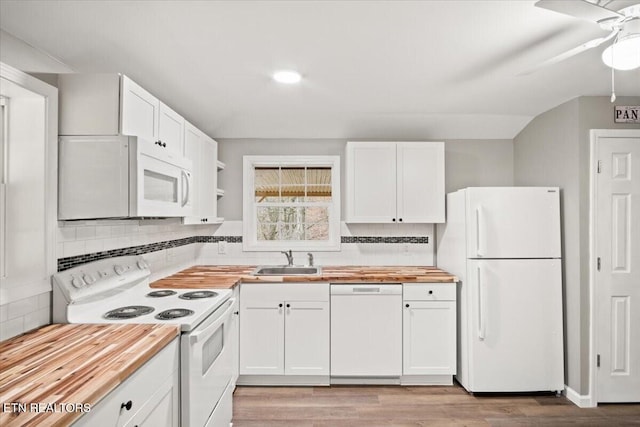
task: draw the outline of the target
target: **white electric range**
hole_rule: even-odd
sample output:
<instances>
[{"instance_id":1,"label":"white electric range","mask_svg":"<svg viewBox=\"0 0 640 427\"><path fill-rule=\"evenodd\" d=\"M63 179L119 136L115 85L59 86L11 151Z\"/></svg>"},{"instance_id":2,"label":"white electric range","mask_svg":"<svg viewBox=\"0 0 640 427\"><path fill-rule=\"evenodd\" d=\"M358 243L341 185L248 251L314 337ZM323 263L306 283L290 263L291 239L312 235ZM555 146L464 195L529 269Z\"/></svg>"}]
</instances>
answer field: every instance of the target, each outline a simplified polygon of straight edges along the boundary
<instances>
[{"instance_id":1,"label":"white electric range","mask_svg":"<svg viewBox=\"0 0 640 427\"><path fill-rule=\"evenodd\" d=\"M180 290L151 288L149 282L150 268L142 256L125 256L101 260L78 266L53 275L53 322L72 323L176 324L181 327L180 348L180 418L182 427L228 426L231 420L232 409L233 367L231 340L231 316L237 311L231 290L222 289L208 290Z\"/></svg>"}]
</instances>

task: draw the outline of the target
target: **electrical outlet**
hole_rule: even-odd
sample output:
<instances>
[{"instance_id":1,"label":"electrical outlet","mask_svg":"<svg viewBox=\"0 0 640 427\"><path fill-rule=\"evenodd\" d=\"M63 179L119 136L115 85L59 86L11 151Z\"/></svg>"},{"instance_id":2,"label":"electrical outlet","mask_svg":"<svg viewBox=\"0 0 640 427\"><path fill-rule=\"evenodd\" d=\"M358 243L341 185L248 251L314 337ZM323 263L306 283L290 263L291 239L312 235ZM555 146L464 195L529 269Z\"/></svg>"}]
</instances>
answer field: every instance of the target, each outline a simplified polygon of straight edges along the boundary
<instances>
[{"instance_id":1,"label":"electrical outlet","mask_svg":"<svg viewBox=\"0 0 640 427\"><path fill-rule=\"evenodd\" d=\"M227 242L225 241L219 241L218 244L218 254L227 254Z\"/></svg>"}]
</instances>

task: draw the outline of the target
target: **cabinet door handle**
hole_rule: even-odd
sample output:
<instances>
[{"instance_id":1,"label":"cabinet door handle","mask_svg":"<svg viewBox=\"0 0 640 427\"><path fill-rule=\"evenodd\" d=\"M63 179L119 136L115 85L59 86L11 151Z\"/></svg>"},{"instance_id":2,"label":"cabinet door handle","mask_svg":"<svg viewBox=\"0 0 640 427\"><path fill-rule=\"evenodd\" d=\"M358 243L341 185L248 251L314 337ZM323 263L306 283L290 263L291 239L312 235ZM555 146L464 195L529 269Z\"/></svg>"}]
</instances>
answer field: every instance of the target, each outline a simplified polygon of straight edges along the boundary
<instances>
[{"instance_id":1,"label":"cabinet door handle","mask_svg":"<svg viewBox=\"0 0 640 427\"><path fill-rule=\"evenodd\" d=\"M402 222L404 220L401 218L399 218L399 222Z\"/></svg>"},{"instance_id":2,"label":"cabinet door handle","mask_svg":"<svg viewBox=\"0 0 640 427\"><path fill-rule=\"evenodd\" d=\"M131 400L129 400L129 401L125 403L121 403L121 409L125 408L127 411L131 410L132 406L133 405Z\"/></svg>"},{"instance_id":3,"label":"cabinet door handle","mask_svg":"<svg viewBox=\"0 0 640 427\"><path fill-rule=\"evenodd\" d=\"M277 306L281 308L283 307L283 304L281 303Z\"/></svg>"},{"instance_id":4,"label":"cabinet door handle","mask_svg":"<svg viewBox=\"0 0 640 427\"><path fill-rule=\"evenodd\" d=\"M430 295L434 294L433 293L433 290L429 290L428 293Z\"/></svg>"},{"instance_id":5,"label":"cabinet door handle","mask_svg":"<svg viewBox=\"0 0 640 427\"><path fill-rule=\"evenodd\" d=\"M393 217L392 222L395 222L396 220L396 218L394 218Z\"/></svg>"},{"instance_id":6,"label":"cabinet door handle","mask_svg":"<svg viewBox=\"0 0 640 427\"><path fill-rule=\"evenodd\" d=\"M410 306L411 305L407 303L405 306L405 307L409 308Z\"/></svg>"},{"instance_id":7,"label":"cabinet door handle","mask_svg":"<svg viewBox=\"0 0 640 427\"><path fill-rule=\"evenodd\" d=\"M289 308L290 308L290 304L286 304L286 307Z\"/></svg>"}]
</instances>

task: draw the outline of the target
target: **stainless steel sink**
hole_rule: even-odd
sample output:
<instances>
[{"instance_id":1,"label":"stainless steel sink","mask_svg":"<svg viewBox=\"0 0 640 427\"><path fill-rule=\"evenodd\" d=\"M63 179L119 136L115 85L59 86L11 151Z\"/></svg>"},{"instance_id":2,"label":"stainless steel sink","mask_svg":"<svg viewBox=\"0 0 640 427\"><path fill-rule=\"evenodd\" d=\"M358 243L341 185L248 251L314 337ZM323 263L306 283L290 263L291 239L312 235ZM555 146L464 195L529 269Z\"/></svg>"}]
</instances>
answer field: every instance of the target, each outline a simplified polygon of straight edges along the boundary
<instances>
[{"instance_id":1,"label":"stainless steel sink","mask_svg":"<svg viewBox=\"0 0 640 427\"><path fill-rule=\"evenodd\" d=\"M311 266L312 267L298 266L259 266L252 273L252 275L261 276L259 275L272 276L300 276L321 275L321 267Z\"/></svg>"}]
</instances>

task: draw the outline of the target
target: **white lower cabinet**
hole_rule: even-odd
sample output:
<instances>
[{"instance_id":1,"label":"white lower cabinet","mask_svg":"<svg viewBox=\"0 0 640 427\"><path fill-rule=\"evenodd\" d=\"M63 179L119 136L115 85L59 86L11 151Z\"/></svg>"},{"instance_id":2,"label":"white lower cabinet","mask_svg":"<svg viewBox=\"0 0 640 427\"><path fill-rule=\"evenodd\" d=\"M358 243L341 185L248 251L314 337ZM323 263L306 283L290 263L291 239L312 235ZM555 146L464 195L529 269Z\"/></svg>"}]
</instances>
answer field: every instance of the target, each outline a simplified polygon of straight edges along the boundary
<instances>
[{"instance_id":1,"label":"white lower cabinet","mask_svg":"<svg viewBox=\"0 0 640 427\"><path fill-rule=\"evenodd\" d=\"M456 284L404 283L403 288L403 375L401 379L401 384L452 384L452 378L456 371Z\"/></svg>"},{"instance_id":2,"label":"white lower cabinet","mask_svg":"<svg viewBox=\"0 0 640 427\"><path fill-rule=\"evenodd\" d=\"M305 283L255 284L245 283L240 286L240 373L238 384L328 384L329 376L329 283Z\"/></svg>"},{"instance_id":3,"label":"white lower cabinet","mask_svg":"<svg viewBox=\"0 0 640 427\"><path fill-rule=\"evenodd\" d=\"M83 416L74 423L74 427L83 426L91 427L112 426L123 427L127 426L168 427L178 427L179 423L179 350L177 338L175 339L149 361L135 372L126 380L91 408L91 411Z\"/></svg>"}]
</instances>

